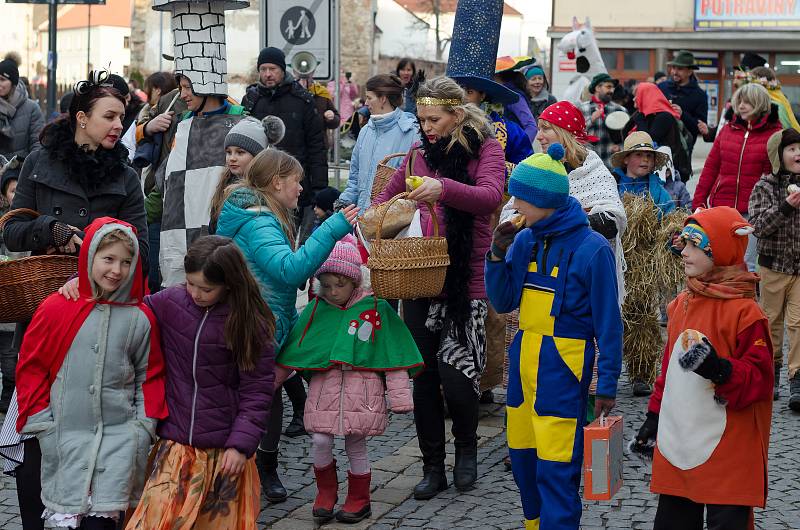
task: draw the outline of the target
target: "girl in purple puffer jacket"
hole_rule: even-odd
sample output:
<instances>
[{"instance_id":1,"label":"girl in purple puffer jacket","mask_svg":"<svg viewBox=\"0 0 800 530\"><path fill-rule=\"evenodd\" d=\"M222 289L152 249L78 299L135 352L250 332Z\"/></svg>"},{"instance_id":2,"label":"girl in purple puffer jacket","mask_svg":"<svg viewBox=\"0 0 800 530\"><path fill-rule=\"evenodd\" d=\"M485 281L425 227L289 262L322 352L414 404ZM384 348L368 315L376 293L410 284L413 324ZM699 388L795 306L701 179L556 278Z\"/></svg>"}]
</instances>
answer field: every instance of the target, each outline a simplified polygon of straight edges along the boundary
<instances>
[{"instance_id":1,"label":"girl in purple puffer jacket","mask_svg":"<svg viewBox=\"0 0 800 530\"><path fill-rule=\"evenodd\" d=\"M289 335L278 358L279 380L288 370L297 370L311 375L304 416L305 428L312 436L315 475L318 491L313 508L313 516L322 522L332 518L337 500L338 483L336 465L333 455L334 435L344 436L346 450L350 463L347 498L336 517L340 522L354 523L370 516L370 468L365 438L383 433L387 422L386 395L393 413L413 411L409 377L422 369L423 361L410 332L386 301L377 299L365 284L366 276L353 236L344 240L337 242L329 257L315 274L314 288L318 297L307 306Z\"/></svg>"},{"instance_id":2,"label":"girl in purple puffer jacket","mask_svg":"<svg viewBox=\"0 0 800 530\"><path fill-rule=\"evenodd\" d=\"M274 349L275 318L265 302L241 252L231 239L218 236L207 236L197 240L189 249L184 261L187 282L144 298L158 320L167 372L166 400L171 414L158 425L159 440L151 455L153 468L137 508L127 525L127 529L165 530L175 528L192 528L196 530L226 530L255 529L260 507L260 485L254 454L266 426L275 380Z\"/></svg>"}]
</instances>

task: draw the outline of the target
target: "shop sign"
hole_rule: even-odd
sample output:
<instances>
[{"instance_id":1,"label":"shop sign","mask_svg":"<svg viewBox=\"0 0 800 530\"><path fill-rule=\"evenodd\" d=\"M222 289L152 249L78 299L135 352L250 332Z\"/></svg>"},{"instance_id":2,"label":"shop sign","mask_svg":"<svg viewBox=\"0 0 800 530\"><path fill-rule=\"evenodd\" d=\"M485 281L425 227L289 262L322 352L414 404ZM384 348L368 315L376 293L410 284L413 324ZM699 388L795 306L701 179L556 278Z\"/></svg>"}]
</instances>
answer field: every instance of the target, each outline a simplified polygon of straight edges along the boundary
<instances>
[{"instance_id":1,"label":"shop sign","mask_svg":"<svg viewBox=\"0 0 800 530\"><path fill-rule=\"evenodd\" d=\"M754 31L777 30L800 30L800 0L695 0L695 19L694 26L695 30L749 30Z\"/></svg>"}]
</instances>

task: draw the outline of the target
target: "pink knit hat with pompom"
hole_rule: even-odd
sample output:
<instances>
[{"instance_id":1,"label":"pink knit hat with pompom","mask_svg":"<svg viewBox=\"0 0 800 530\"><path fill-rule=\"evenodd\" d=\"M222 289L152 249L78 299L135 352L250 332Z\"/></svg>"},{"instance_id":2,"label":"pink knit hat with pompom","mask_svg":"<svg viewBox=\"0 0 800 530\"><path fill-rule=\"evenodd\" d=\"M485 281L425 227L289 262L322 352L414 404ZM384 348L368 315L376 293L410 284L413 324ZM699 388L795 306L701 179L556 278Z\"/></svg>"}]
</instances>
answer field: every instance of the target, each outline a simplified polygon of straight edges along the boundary
<instances>
[{"instance_id":1,"label":"pink knit hat with pompom","mask_svg":"<svg viewBox=\"0 0 800 530\"><path fill-rule=\"evenodd\" d=\"M362 262L355 237L351 235L347 235L341 240L336 243L328 258L316 272L314 275L316 279L321 275L327 273L337 274L352 279L356 285L360 285L362 281L362 272L361 268Z\"/></svg>"}]
</instances>

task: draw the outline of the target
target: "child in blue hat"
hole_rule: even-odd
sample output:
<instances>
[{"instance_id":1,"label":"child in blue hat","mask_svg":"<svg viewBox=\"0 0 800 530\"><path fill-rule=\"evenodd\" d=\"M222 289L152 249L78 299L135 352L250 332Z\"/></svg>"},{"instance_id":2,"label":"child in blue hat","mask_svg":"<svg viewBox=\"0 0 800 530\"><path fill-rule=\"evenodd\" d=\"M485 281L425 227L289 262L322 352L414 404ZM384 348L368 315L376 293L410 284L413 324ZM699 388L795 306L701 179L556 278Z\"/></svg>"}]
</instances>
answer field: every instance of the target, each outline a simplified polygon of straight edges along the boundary
<instances>
[{"instance_id":1,"label":"child in blue hat","mask_svg":"<svg viewBox=\"0 0 800 530\"><path fill-rule=\"evenodd\" d=\"M546 153L532 155L515 168L509 181L509 193L515 197L514 207L524 218L504 222L497 227L485 265L485 279L488 298L500 314L520 308L520 327L509 349L509 380L507 398L507 434L513 474L521 493L526 529L541 528L579 529L582 507L579 490L583 453L582 429L585 423L588 395L595 358L595 344L599 347L597 396L594 412L607 414L614 406L618 379L621 371L622 323L617 296L615 258L607 240L589 228L588 219L579 202L569 195L569 181L562 161L564 150L560 144L552 144Z\"/></svg>"}]
</instances>

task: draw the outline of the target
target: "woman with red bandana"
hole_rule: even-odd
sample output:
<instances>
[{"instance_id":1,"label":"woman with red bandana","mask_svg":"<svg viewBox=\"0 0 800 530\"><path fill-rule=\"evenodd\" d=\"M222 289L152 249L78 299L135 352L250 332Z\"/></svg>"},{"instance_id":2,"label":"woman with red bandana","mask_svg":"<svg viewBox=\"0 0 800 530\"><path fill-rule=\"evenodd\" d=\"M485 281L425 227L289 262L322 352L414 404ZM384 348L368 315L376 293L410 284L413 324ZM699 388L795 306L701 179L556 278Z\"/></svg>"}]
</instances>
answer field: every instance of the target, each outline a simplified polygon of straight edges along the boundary
<instances>
[{"instance_id":1,"label":"woman with red bandana","mask_svg":"<svg viewBox=\"0 0 800 530\"><path fill-rule=\"evenodd\" d=\"M683 128L679 113L673 109L661 90L654 83L640 83L636 88L634 103L637 110L623 129L623 136L627 137L630 132L637 131L647 132L658 146L669 146L672 153L674 166L680 174L680 178L684 182L688 181L692 174L691 162L684 142L681 138Z\"/></svg>"}]
</instances>

